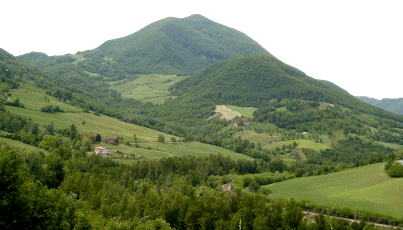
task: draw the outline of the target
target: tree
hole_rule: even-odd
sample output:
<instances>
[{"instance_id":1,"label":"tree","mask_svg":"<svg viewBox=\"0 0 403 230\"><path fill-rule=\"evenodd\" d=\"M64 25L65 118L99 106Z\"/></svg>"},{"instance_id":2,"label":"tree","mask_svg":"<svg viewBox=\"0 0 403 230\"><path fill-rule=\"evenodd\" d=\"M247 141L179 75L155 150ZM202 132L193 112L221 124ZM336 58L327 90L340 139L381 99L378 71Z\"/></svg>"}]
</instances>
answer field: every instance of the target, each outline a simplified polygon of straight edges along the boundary
<instances>
[{"instance_id":1,"label":"tree","mask_svg":"<svg viewBox=\"0 0 403 230\"><path fill-rule=\"evenodd\" d=\"M35 135L38 135L39 131L39 124L37 123L32 123L29 129L29 132Z\"/></svg>"},{"instance_id":2,"label":"tree","mask_svg":"<svg viewBox=\"0 0 403 230\"><path fill-rule=\"evenodd\" d=\"M75 223L67 214L71 207L64 195L53 189L48 189L38 181L31 178L26 171L21 168L19 154L14 150L4 144L0 151L0 229L72 229L73 227L70 223ZM74 212L72 216L74 217Z\"/></svg>"},{"instance_id":3,"label":"tree","mask_svg":"<svg viewBox=\"0 0 403 230\"><path fill-rule=\"evenodd\" d=\"M293 143L293 148L296 149L297 148L299 144L295 141Z\"/></svg>"},{"instance_id":4,"label":"tree","mask_svg":"<svg viewBox=\"0 0 403 230\"><path fill-rule=\"evenodd\" d=\"M52 135L53 137L54 133L54 126L53 121L52 123L46 126L45 130L45 134Z\"/></svg>"},{"instance_id":5,"label":"tree","mask_svg":"<svg viewBox=\"0 0 403 230\"><path fill-rule=\"evenodd\" d=\"M97 142L101 142L102 140L101 136L102 135L98 134L97 133L95 141Z\"/></svg>"},{"instance_id":6,"label":"tree","mask_svg":"<svg viewBox=\"0 0 403 230\"><path fill-rule=\"evenodd\" d=\"M287 211L285 215L285 223L290 227L293 229L298 229L299 226L303 217L302 210L302 208L298 207L296 201L293 199L291 199L286 208Z\"/></svg>"},{"instance_id":7,"label":"tree","mask_svg":"<svg viewBox=\"0 0 403 230\"><path fill-rule=\"evenodd\" d=\"M162 134L158 136L157 141L157 142L164 143L165 142L165 138Z\"/></svg>"},{"instance_id":8,"label":"tree","mask_svg":"<svg viewBox=\"0 0 403 230\"><path fill-rule=\"evenodd\" d=\"M177 141L175 137L172 137L171 140L171 142L176 143Z\"/></svg>"},{"instance_id":9,"label":"tree","mask_svg":"<svg viewBox=\"0 0 403 230\"><path fill-rule=\"evenodd\" d=\"M44 161L47 166L46 169L46 184L47 184L49 188L56 188L60 185L63 180L65 176L64 164L62 159L61 158L61 157L56 154L53 153L46 156Z\"/></svg>"}]
</instances>

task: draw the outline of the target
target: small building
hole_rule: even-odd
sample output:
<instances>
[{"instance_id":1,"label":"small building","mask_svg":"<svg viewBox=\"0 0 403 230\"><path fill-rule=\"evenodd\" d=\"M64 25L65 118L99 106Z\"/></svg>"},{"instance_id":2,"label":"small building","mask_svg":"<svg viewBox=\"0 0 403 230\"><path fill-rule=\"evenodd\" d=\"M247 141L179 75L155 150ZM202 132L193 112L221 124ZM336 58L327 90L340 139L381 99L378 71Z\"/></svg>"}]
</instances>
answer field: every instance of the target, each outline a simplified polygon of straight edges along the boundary
<instances>
[{"instance_id":1,"label":"small building","mask_svg":"<svg viewBox=\"0 0 403 230\"><path fill-rule=\"evenodd\" d=\"M247 118L242 118L242 123L243 121L244 125L249 125L250 124L250 120Z\"/></svg>"},{"instance_id":2,"label":"small building","mask_svg":"<svg viewBox=\"0 0 403 230\"><path fill-rule=\"evenodd\" d=\"M96 147L95 149L95 153L96 155L100 154L102 156L112 156L112 151L110 149L103 147Z\"/></svg>"},{"instance_id":3,"label":"small building","mask_svg":"<svg viewBox=\"0 0 403 230\"><path fill-rule=\"evenodd\" d=\"M114 138L105 138L104 141L106 144L119 145L119 140Z\"/></svg>"}]
</instances>

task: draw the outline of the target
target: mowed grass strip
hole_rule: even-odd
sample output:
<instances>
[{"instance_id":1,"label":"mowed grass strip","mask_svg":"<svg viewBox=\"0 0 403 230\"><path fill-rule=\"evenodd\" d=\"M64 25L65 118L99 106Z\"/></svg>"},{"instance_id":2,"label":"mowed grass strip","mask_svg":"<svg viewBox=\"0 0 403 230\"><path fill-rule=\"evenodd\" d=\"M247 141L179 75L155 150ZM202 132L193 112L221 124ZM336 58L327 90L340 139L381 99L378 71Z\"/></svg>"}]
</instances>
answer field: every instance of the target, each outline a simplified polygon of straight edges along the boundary
<instances>
[{"instance_id":1,"label":"mowed grass strip","mask_svg":"<svg viewBox=\"0 0 403 230\"><path fill-rule=\"evenodd\" d=\"M321 204L336 204L342 207L347 207L358 210L364 210L386 214L400 218L403 216L403 178L391 178L385 173L384 168L385 163L378 163L326 175L298 178L265 186L273 191L270 197L292 197L298 200L306 199L315 201Z\"/></svg>"}]
</instances>

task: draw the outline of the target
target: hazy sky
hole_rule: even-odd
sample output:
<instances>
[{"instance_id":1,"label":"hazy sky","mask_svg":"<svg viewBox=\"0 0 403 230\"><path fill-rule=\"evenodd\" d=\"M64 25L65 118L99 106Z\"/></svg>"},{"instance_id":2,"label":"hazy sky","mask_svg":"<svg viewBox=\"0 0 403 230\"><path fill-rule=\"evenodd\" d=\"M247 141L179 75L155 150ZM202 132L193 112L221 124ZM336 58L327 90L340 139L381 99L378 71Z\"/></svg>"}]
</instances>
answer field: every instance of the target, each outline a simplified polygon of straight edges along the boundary
<instances>
[{"instance_id":1,"label":"hazy sky","mask_svg":"<svg viewBox=\"0 0 403 230\"><path fill-rule=\"evenodd\" d=\"M73 54L77 52L96 48L105 41L125 36L133 33L153 22L170 16L180 18L196 14L200 14L216 22L243 32L263 46L266 50L284 62L301 70L313 78L331 81L356 96L367 96L379 99L384 98L403 98L403 12L403 1L397 0L361 1L353 0L321 1L300 0L290 1L286 0L270 1L224 1L220 0L186 1L138 1L88 1L84 0L52 1L37 0L33 1L8 0L1 3L0 47L16 56L34 51L54 55Z\"/></svg>"}]
</instances>

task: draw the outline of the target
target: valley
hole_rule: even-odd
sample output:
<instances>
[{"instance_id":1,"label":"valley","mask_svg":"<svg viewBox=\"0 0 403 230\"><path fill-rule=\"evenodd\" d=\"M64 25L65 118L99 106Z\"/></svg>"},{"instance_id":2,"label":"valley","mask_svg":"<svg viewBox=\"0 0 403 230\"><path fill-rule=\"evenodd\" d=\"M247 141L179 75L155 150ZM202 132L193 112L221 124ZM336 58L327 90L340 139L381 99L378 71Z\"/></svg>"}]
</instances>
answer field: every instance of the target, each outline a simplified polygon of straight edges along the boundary
<instances>
[{"instance_id":1,"label":"valley","mask_svg":"<svg viewBox=\"0 0 403 230\"><path fill-rule=\"evenodd\" d=\"M184 18L164 18L128 36L107 41L95 49L66 55L54 56L33 52L16 57L0 48L0 149L1 191L0 227L8 228L16 223L20 229L32 229L39 224L45 229L111 229L236 229L243 225L247 229L377 229L364 221L403 226L400 168L396 161L403 158L403 117L366 103L354 97L337 85L315 79L276 58L243 33L212 21L199 14ZM322 216L310 220L302 216L302 210L318 212L324 206L329 207L331 215L350 218L356 210L360 210L362 225ZM386 166L394 170L391 177ZM9 210L21 210L15 214Z\"/></svg>"}]
</instances>

